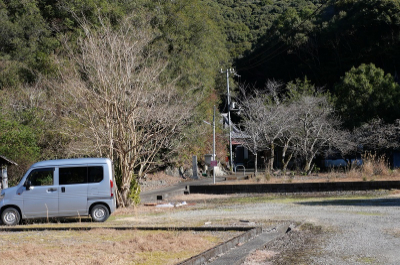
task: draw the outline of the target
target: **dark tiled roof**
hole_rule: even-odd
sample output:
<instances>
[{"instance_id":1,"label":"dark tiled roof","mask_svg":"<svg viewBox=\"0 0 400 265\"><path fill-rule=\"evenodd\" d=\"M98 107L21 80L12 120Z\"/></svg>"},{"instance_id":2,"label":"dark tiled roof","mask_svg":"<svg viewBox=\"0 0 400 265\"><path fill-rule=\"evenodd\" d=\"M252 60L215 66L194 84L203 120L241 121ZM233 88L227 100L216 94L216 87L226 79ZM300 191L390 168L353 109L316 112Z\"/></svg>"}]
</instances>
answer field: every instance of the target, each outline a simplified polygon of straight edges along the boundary
<instances>
[{"instance_id":1,"label":"dark tiled roof","mask_svg":"<svg viewBox=\"0 0 400 265\"><path fill-rule=\"evenodd\" d=\"M17 163L1 155L0 156L0 165L18 165Z\"/></svg>"}]
</instances>

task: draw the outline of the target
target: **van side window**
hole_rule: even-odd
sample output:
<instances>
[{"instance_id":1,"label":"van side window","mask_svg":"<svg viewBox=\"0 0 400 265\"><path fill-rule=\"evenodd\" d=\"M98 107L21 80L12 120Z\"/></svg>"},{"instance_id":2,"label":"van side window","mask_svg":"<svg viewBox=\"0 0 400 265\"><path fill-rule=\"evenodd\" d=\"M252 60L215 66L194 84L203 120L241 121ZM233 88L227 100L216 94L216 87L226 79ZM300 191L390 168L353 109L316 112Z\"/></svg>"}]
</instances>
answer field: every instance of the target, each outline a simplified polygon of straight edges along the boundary
<instances>
[{"instance_id":1,"label":"van side window","mask_svg":"<svg viewBox=\"0 0 400 265\"><path fill-rule=\"evenodd\" d=\"M46 168L42 169L36 169L30 172L29 176L27 177L26 182L30 181L32 186L48 186L53 185L54 173L54 168Z\"/></svg>"},{"instance_id":2,"label":"van side window","mask_svg":"<svg viewBox=\"0 0 400 265\"><path fill-rule=\"evenodd\" d=\"M101 166L89 166L88 169L88 182L91 183L97 183L102 181L104 176L103 169L103 167Z\"/></svg>"},{"instance_id":3,"label":"van side window","mask_svg":"<svg viewBox=\"0 0 400 265\"><path fill-rule=\"evenodd\" d=\"M78 184L82 184L87 183L87 167L69 167L67 168L59 168L59 185Z\"/></svg>"}]
</instances>

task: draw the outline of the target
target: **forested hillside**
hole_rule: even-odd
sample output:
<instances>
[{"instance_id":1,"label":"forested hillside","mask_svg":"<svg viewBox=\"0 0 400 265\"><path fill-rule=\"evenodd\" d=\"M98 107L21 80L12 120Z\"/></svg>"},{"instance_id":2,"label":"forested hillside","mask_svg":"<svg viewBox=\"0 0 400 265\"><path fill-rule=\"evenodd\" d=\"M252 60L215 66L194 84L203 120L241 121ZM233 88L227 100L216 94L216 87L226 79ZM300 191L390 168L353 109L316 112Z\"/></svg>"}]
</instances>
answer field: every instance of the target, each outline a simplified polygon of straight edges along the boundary
<instances>
[{"instance_id":1,"label":"forested hillside","mask_svg":"<svg viewBox=\"0 0 400 265\"><path fill-rule=\"evenodd\" d=\"M381 68L386 72L394 75L399 67L400 52L398 48L400 27L400 2L396 1L366 0L368 1L314 1L298 5L292 4L285 7L275 18L268 29L264 31L258 40L254 43L253 50L238 62L238 69L242 69L245 75L254 80L265 78L273 78L288 81L306 76L319 86L327 86L331 88L352 66L357 67L363 63L367 64L372 63ZM297 3L301 1L292 1Z\"/></svg>"},{"instance_id":2,"label":"forested hillside","mask_svg":"<svg viewBox=\"0 0 400 265\"><path fill-rule=\"evenodd\" d=\"M295 1L218 1L224 5L225 29L227 34L228 44L235 66L241 77L241 81L256 85L261 89L269 78L285 83L298 79L306 79L318 87L323 87L337 98L337 111L343 117L346 127L352 129L373 118L379 117L388 122L393 122L400 114L400 109L395 102L399 102L398 90L400 62L400 6L399 0L333 1L313 1L299 0ZM362 64L369 65L367 72ZM367 89L368 84L374 84Z\"/></svg>"},{"instance_id":3,"label":"forested hillside","mask_svg":"<svg viewBox=\"0 0 400 265\"><path fill-rule=\"evenodd\" d=\"M343 127L353 130L377 117L390 124L400 117L400 91L398 74L400 70L400 0L240 0L182 0L168 1L134 0L127 1L95 0L54 1L50 0L0 0L0 153L20 164L10 175L15 179L33 162L44 159L84 156L111 156L119 163L118 174L128 177L118 185L125 185L126 196L135 196L135 180L135 176L140 176L151 170L170 165L190 163L192 154L202 157L212 149L211 128L204 126L203 120L212 120L212 105L218 105L220 112L226 112L226 80L220 69L235 68L240 77L231 77L230 83L233 90L246 86L249 93L264 89L268 80L275 80L283 85L279 97L283 97L295 87L323 88L330 93L328 98L343 122ZM228 153L223 129L217 129L217 157L222 161Z\"/></svg>"}]
</instances>

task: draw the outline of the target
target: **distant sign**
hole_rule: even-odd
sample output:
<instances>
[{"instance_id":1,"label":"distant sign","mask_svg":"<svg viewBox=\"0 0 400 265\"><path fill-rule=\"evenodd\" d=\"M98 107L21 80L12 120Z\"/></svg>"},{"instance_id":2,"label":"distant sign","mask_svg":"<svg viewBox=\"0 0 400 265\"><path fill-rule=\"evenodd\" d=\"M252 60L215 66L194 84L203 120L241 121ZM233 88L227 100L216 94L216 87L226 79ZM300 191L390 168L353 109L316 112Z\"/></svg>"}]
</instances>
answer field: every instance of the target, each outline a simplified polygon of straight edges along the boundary
<instances>
[{"instance_id":1,"label":"distant sign","mask_svg":"<svg viewBox=\"0 0 400 265\"><path fill-rule=\"evenodd\" d=\"M217 161L211 161L210 164L211 167L216 167L217 165Z\"/></svg>"}]
</instances>

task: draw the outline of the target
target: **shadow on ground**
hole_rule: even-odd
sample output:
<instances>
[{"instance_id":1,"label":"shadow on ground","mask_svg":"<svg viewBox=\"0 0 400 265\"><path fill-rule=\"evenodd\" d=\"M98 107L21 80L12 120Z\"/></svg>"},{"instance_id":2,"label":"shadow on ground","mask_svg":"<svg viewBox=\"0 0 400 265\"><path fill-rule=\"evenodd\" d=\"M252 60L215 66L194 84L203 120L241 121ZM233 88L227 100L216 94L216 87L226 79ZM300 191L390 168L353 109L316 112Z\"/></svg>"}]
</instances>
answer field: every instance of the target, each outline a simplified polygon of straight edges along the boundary
<instances>
[{"instance_id":1,"label":"shadow on ground","mask_svg":"<svg viewBox=\"0 0 400 265\"><path fill-rule=\"evenodd\" d=\"M399 207L400 205L400 198L384 198L380 199L345 199L329 200L315 201L299 202L295 204L313 206L326 206L333 205L354 206L372 206L393 207Z\"/></svg>"},{"instance_id":2,"label":"shadow on ground","mask_svg":"<svg viewBox=\"0 0 400 265\"><path fill-rule=\"evenodd\" d=\"M79 217L61 218L49 218L48 220L45 218L29 219L25 219L21 222L24 224L53 224L72 223L89 223L93 222L91 218L84 216L86 217L77 218Z\"/></svg>"}]
</instances>

